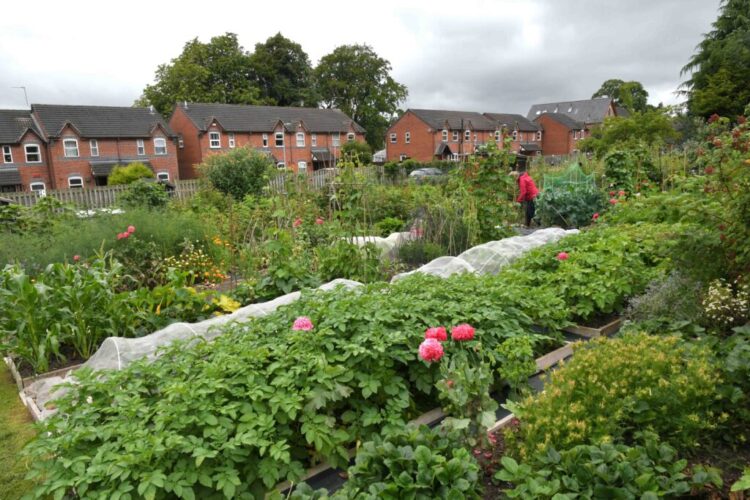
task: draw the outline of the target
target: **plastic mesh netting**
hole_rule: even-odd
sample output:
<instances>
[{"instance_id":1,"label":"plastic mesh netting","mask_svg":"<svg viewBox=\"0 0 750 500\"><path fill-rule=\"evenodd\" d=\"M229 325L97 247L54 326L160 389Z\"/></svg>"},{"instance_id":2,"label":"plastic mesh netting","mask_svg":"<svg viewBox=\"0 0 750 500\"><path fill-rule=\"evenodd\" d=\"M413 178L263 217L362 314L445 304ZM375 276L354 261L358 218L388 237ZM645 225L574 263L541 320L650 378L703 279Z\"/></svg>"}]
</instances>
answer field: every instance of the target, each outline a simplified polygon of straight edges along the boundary
<instances>
[{"instance_id":1,"label":"plastic mesh netting","mask_svg":"<svg viewBox=\"0 0 750 500\"><path fill-rule=\"evenodd\" d=\"M584 184L595 185L594 174L585 174L578 163L572 163L562 172L555 174L548 174L543 176L543 185L545 189L560 187L571 185L577 185Z\"/></svg>"}]
</instances>

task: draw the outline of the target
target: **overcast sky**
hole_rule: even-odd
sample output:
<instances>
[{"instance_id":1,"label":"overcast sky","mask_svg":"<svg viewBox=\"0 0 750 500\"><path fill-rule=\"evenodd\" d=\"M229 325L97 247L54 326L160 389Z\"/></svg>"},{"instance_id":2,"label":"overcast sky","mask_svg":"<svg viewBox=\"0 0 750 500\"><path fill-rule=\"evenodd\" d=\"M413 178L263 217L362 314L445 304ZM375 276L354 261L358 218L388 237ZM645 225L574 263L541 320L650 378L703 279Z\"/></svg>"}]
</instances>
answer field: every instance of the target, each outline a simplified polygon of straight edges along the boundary
<instances>
[{"instance_id":1,"label":"overcast sky","mask_svg":"<svg viewBox=\"0 0 750 500\"><path fill-rule=\"evenodd\" d=\"M185 42L197 36L202 42L224 32L235 32L246 50L278 32L302 45L314 64L340 44L366 43L391 62L395 79L408 87L409 97L403 107L526 113L532 103L589 98L607 78L641 81L649 93L651 104L673 104L681 100L673 94L681 81L680 70L717 16L719 0L452 0L446 1L378 0L369 2L285 1L274 2L194 1L169 2L133 0L126 2L76 1L64 2L43 0L31 3L5 1L0 19L0 108L25 108L23 91L13 86L26 86L30 103L131 105L146 84L152 83L156 67L179 55Z\"/></svg>"}]
</instances>

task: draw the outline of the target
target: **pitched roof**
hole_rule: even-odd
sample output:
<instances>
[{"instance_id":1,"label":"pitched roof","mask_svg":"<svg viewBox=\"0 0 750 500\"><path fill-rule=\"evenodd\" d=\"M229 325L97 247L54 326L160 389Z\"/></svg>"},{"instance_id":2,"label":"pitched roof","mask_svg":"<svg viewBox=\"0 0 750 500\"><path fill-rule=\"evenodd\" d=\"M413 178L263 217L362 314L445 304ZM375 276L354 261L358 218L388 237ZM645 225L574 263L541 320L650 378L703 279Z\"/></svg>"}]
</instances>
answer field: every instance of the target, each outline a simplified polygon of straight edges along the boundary
<instances>
[{"instance_id":1,"label":"pitched roof","mask_svg":"<svg viewBox=\"0 0 750 500\"><path fill-rule=\"evenodd\" d=\"M150 137L154 127L161 126L168 136L176 136L159 113L148 108L100 106L32 104L32 111L36 114L45 133L49 137L58 137L65 125L70 125L76 129L82 137L99 138L137 138Z\"/></svg>"},{"instance_id":2,"label":"pitched roof","mask_svg":"<svg viewBox=\"0 0 750 500\"><path fill-rule=\"evenodd\" d=\"M569 129L576 130L584 129L587 125L585 123L577 121L564 114L556 113L542 113L537 119L541 117L548 117L564 125Z\"/></svg>"},{"instance_id":3,"label":"pitched roof","mask_svg":"<svg viewBox=\"0 0 750 500\"><path fill-rule=\"evenodd\" d=\"M234 132L272 132L281 121L287 129L291 129L294 124L302 123L310 132L348 132L350 124L358 134L366 132L363 128L340 110L336 109L325 109L294 107L262 106L223 104L188 103L179 105L200 131L206 131L215 118L224 130Z\"/></svg>"},{"instance_id":4,"label":"pitched roof","mask_svg":"<svg viewBox=\"0 0 750 500\"><path fill-rule=\"evenodd\" d=\"M532 105L527 115L528 120L533 120L544 113L553 114L565 115L575 121L589 124L603 122L612 101L610 97L604 97L592 99L573 101L565 101Z\"/></svg>"},{"instance_id":5,"label":"pitched roof","mask_svg":"<svg viewBox=\"0 0 750 500\"><path fill-rule=\"evenodd\" d=\"M407 112L410 111L433 128L437 130L441 130L447 125L449 130L463 130L469 128L476 130L488 130L493 131L497 129L497 124L485 116L478 112L456 111L438 110L416 109L408 109Z\"/></svg>"},{"instance_id":6,"label":"pitched roof","mask_svg":"<svg viewBox=\"0 0 750 500\"><path fill-rule=\"evenodd\" d=\"M519 114L495 113L484 113L485 116L498 123L502 126L506 127L512 130L517 127L518 131L537 131L541 129L540 125L536 124L525 117Z\"/></svg>"},{"instance_id":7,"label":"pitched roof","mask_svg":"<svg viewBox=\"0 0 750 500\"><path fill-rule=\"evenodd\" d=\"M0 110L0 143L5 144L15 144L19 143L25 133L29 130L34 131L40 138L43 137L34 123L29 110Z\"/></svg>"}]
</instances>

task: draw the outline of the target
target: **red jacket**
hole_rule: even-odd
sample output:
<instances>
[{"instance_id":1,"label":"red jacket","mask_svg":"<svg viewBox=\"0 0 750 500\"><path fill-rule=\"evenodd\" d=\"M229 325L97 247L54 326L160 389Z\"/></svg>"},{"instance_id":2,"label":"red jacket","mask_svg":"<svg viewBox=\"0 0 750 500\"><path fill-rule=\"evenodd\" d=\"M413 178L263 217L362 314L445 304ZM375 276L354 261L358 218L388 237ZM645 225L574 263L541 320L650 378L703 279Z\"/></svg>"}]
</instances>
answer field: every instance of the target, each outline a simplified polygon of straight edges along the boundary
<instances>
[{"instance_id":1,"label":"red jacket","mask_svg":"<svg viewBox=\"0 0 750 500\"><path fill-rule=\"evenodd\" d=\"M519 177L518 180L520 192L517 202L529 201L533 200L537 196L539 192L532 178L529 176L527 172L523 172Z\"/></svg>"}]
</instances>

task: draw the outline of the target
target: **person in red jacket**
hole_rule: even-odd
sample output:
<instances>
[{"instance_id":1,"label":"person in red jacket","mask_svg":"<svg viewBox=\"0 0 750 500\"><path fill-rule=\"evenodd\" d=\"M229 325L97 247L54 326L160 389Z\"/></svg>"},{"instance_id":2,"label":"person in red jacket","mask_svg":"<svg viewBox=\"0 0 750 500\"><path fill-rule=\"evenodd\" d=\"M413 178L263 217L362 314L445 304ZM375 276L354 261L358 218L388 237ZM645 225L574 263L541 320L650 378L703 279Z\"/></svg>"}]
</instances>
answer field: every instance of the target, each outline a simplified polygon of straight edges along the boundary
<instances>
[{"instance_id":1,"label":"person in red jacket","mask_svg":"<svg viewBox=\"0 0 750 500\"><path fill-rule=\"evenodd\" d=\"M531 222L535 215L535 204L534 200L537 196L539 191L534 182L524 167L519 166L518 171L513 173L514 175L518 175L518 182L520 193L517 201L523 206L524 210L526 226L530 228Z\"/></svg>"}]
</instances>

